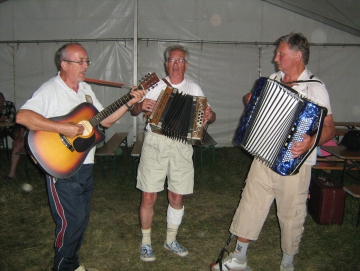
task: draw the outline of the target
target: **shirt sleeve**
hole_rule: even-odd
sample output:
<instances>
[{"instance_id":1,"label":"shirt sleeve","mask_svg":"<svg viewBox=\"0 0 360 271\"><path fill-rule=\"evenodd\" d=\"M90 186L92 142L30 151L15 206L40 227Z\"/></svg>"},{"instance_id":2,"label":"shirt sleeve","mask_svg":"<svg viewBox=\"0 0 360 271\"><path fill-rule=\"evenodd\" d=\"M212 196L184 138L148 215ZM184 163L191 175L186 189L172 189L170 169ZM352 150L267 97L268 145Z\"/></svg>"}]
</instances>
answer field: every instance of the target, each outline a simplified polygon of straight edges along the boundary
<instances>
[{"instance_id":1,"label":"shirt sleeve","mask_svg":"<svg viewBox=\"0 0 360 271\"><path fill-rule=\"evenodd\" d=\"M15 120L16 111L15 104L13 102L9 101L7 101L7 108L6 113L8 120L9 121L11 122Z\"/></svg>"}]
</instances>

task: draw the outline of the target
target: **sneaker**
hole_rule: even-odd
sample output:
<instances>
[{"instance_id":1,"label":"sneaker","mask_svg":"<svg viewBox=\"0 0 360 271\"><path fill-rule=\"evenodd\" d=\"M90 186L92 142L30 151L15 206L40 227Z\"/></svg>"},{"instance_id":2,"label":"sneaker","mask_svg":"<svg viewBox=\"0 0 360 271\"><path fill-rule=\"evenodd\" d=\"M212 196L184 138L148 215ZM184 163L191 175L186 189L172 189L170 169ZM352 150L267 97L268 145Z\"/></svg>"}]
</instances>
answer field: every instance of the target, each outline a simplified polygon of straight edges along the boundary
<instances>
[{"instance_id":1,"label":"sneaker","mask_svg":"<svg viewBox=\"0 0 360 271\"><path fill-rule=\"evenodd\" d=\"M171 251L175 254L182 257L186 256L188 254L188 250L185 247L181 246L175 239L169 246L166 242L165 240L164 244L164 248L165 248Z\"/></svg>"},{"instance_id":2,"label":"sneaker","mask_svg":"<svg viewBox=\"0 0 360 271\"><path fill-rule=\"evenodd\" d=\"M290 265L282 263L280 266L280 271L294 271L294 266L292 264Z\"/></svg>"},{"instance_id":3,"label":"sneaker","mask_svg":"<svg viewBox=\"0 0 360 271\"><path fill-rule=\"evenodd\" d=\"M140 249L140 258L142 261L149 262L155 261L156 258L153 252L153 250L150 244L147 244L143 246L141 244Z\"/></svg>"},{"instance_id":4,"label":"sneaker","mask_svg":"<svg viewBox=\"0 0 360 271\"><path fill-rule=\"evenodd\" d=\"M99 271L97 269L91 268L85 268L84 266L80 266L75 270L73 271Z\"/></svg>"},{"instance_id":5,"label":"sneaker","mask_svg":"<svg viewBox=\"0 0 360 271\"><path fill-rule=\"evenodd\" d=\"M235 258L233 253L230 253L228 257L224 259L224 260L222 263L222 270L225 271L229 270L233 271L237 271L252 270L248 268L246 259L245 261L241 261L236 258ZM212 271L219 271L220 269L219 263L214 266L213 265Z\"/></svg>"}]
</instances>

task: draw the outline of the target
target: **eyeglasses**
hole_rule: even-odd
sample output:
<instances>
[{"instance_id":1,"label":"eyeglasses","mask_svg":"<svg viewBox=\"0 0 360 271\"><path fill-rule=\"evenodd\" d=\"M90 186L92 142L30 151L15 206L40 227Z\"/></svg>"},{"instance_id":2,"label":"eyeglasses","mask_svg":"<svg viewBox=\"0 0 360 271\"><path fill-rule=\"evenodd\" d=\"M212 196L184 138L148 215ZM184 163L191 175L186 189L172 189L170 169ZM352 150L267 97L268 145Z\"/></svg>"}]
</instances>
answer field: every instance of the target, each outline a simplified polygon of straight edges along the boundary
<instances>
[{"instance_id":1,"label":"eyeglasses","mask_svg":"<svg viewBox=\"0 0 360 271\"><path fill-rule=\"evenodd\" d=\"M64 60L62 61L65 61L69 63L69 62L76 63L82 66L82 64L83 66L86 62L88 66L92 63L91 62L89 59L85 60L86 59L82 59L79 61Z\"/></svg>"},{"instance_id":2,"label":"eyeglasses","mask_svg":"<svg viewBox=\"0 0 360 271\"><path fill-rule=\"evenodd\" d=\"M182 58L168 58L168 62L170 63L173 63L177 62L181 64L187 63L187 60Z\"/></svg>"}]
</instances>

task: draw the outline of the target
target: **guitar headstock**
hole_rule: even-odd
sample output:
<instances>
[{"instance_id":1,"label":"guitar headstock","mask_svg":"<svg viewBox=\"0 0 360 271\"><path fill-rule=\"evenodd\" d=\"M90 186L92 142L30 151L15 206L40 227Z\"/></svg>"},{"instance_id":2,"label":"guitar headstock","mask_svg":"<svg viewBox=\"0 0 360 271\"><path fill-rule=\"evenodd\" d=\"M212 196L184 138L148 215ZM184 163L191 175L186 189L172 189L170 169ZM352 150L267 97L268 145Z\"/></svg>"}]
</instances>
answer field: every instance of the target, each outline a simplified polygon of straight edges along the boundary
<instances>
[{"instance_id":1,"label":"guitar headstock","mask_svg":"<svg viewBox=\"0 0 360 271\"><path fill-rule=\"evenodd\" d=\"M153 87L160 81L158 77L155 73L149 73L149 74L145 76L145 77L140 80L142 80L139 86L138 85L138 89L142 90L151 88Z\"/></svg>"}]
</instances>

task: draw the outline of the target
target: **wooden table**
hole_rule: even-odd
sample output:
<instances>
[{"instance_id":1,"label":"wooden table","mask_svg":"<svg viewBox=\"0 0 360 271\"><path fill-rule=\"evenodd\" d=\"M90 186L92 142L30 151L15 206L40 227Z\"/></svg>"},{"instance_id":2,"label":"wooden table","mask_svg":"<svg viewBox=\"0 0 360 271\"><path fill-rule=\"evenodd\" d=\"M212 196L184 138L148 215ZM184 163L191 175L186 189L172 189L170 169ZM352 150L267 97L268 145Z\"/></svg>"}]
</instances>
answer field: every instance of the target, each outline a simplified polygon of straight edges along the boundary
<instances>
[{"instance_id":1,"label":"wooden table","mask_svg":"<svg viewBox=\"0 0 360 271\"><path fill-rule=\"evenodd\" d=\"M343 182L344 175L346 171L350 169L355 168L360 172L360 151L356 151L350 150L347 148L343 146L320 146L321 148L322 149L330 153L338 158L343 160L344 162L343 173L342 171L341 181Z\"/></svg>"},{"instance_id":2,"label":"wooden table","mask_svg":"<svg viewBox=\"0 0 360 271\"><path fill-rule=\"evenodd\" d=\"M355 127L360 127L360 122L334 122L335 126L340 126L347 127L349 129L355 129Z\"/></svg>"}]
</instances>

